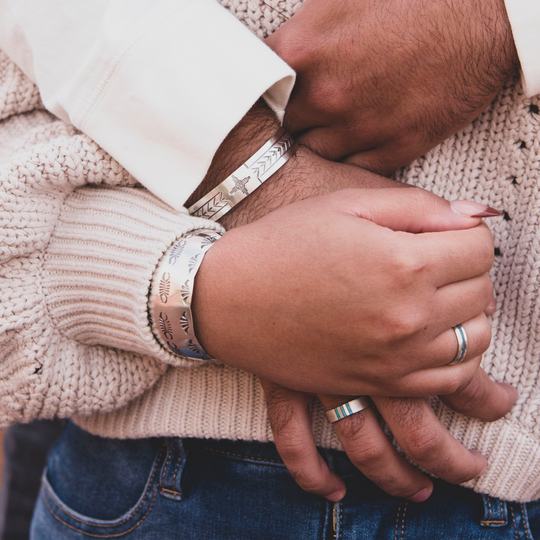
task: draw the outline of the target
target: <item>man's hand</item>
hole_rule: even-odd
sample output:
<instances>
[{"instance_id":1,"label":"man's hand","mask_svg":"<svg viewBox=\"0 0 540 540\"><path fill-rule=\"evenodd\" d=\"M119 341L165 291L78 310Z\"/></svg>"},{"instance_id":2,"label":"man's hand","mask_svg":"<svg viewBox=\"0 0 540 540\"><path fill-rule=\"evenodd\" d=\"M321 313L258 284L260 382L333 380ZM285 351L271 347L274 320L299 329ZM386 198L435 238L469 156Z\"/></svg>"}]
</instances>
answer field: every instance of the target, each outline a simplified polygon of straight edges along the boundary
<instances>
[{"instance_id":1,"label":"man's hand","mask_svg":"<svg viewBox=\"0 0 540 540\"><path fill-rule=\"evenodd\" d=\"M479 476L486 467L486 459L479 452L468 450L456 441L434 415L426 401L421 398L396 398L374 397L373 402L407 457L430 473L451 483L461 483ZM309 412L309 406L313 395L292 391L261 379L267 400L268 414L276 446L285 464L301 488L312 493L322 495L333 501L341 500L347 491L342 479L331 471L315 447ZM383 431L372 407L334 423L334 428L349 458L356 467L382 489L391 495L421 502L428 498L433 488L431 480L409 464L393 447ZM497 384L491 381L482 370L478 370L470 383L457 391L445 402L459 412L487 421L494 421L507 413L517 396L516 390L508 384ZM327 410L353 399L346 396L318 396Z\"/></svg>"},{"instance_id":2,"label":"man's hand","mask_svg":"<svg viewBox=\"0 0 540 540\"><path fill-rule=\"evenodd\" d=\"M341 0L337 2L322 0L307 0L297 13L265 41L297 72L297 82L287 109L285 123L292 132L304 132L299 140L320 155L329 159L344 159L383 175L412 161L467 124L486 108L511 74L517 70L518 60L503 0L452 0L437 2L422 0Z\"/></svg>"}]
</instances>

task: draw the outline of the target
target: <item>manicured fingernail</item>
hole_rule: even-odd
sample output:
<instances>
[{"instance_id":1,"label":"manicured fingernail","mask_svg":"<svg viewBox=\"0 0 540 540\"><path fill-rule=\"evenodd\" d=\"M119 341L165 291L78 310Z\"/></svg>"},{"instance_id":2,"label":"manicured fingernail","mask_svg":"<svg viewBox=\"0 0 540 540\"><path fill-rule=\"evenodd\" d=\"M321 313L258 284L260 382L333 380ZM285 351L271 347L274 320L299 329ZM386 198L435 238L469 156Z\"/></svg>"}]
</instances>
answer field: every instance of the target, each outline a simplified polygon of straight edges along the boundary
<instances>
[{"instance_id":1,"label":"manicured fingernail","mask_svg":"<svg viewBox=\"0 0 540 540\"><path fill-rule=\"evenodd\" d=\"M432 488L424 488L415 495L409 499L412 501L415 502L422 502L428 499L432 492Z\"/></svg>"},{"instance_id":2,"label":"manicured fingernail","mask_svg":"<svg viewBox=\"0 0 540 540\"><path fill-rule=\"evenodd\" d=\"M501 215L501 212L489 206L471 201L460 200L450 202L452 210L456 213L463 216L473 218L479 218L496 217Z\"/></svg>"},{"instance_id":3,"label":"manicured fingernail","mask_svg":"<svg viewBox=\"0 0 540 540\"><path fill-rule=\"evenodd\" d=\"M337 491L325 497L332 502L337 502L341 500L342 500L345 495L345 491Z\"/></svg>"}]
</instances>

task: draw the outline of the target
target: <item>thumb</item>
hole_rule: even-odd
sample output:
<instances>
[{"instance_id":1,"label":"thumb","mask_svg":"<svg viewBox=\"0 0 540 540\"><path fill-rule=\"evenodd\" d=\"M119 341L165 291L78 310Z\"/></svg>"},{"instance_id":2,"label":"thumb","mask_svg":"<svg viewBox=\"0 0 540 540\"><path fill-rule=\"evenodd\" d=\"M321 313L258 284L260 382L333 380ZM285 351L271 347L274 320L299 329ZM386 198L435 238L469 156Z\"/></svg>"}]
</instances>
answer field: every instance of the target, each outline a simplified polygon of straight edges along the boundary
<instances>
[{"instance_id":1,"label":"thumb","mask_svg":"<svg viewBox=\"0 0 540 540\"><path fill-rule=\"evenodd\" d=\"M420 188L402 189L392 188L363 190L351 207L356 216L372 221L379 225L397 231L402 231L414 233L455 230L472 228L480 224L483 218L500 216L501 212L484 204L471 201L459 200L450 202Z\"/></svg>"}]
</instances>

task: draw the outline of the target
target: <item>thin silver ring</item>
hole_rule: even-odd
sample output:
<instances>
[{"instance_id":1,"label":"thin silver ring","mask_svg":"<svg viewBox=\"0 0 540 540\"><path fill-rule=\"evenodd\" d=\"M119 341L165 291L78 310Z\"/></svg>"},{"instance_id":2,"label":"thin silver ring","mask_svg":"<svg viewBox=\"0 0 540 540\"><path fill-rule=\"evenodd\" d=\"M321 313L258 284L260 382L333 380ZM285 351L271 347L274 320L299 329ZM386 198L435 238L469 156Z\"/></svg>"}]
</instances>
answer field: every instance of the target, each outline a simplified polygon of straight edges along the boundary
<instances>
[{"instance_id":1,"label":"thin silver ring","mask_svg":"<svg viewBox=\"0 0 540 540\"><path fill-rule=\"evenodd\" d=\"M457 350L456 354L454 358L448 365L456 365L462 362L467 354L468 346L468 339L467 334L463 326L458 324L453 329L455 333L457 340Z\"/></svg>"},{"instance_id":2,"label":"thin silver ring","mask_svg":"<svg viewBox=\"0 0 540 540\"><path fill-rule=\"evenodd\" d=\"M330 410L326 411L326 416L329 422L333 423L359 412L369 407L370 405L370 401L368 397L361 396Z\"/></svg>"}]
</instances>

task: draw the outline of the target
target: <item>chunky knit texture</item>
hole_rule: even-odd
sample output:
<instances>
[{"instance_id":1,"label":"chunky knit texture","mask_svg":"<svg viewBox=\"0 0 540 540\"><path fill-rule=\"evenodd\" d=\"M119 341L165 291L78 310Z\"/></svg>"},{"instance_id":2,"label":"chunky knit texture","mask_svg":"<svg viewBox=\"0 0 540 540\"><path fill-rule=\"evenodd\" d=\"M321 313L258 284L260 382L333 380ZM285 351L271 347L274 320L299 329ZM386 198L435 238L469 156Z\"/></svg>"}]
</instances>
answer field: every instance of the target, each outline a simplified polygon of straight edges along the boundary
<instances>
[{"instance_id":1,"label":"chunky knit texture","mask_svg":"<svg viewBox=\"0 0 540 540\"><path fill-rule=\"evenodd\" d=\"M36 90L4 56L0 56L0 186L1 224L0 393L0 417L3 424L77 413L76 423L95 434L112 437L185 436L269 441L271 437L263 395L255 376L215 362L200 364L179 361L161 349L151 335L146 314L146 299L151 273L160 255L176 237L204 223L173 211L138 186L129 175L91 140L42 111ZM540 250L540 156L538 99L525 100L518 81L510 82L479 120L397 174L398 180L418 185L449 199L471 199L505 210L504 218L489 221L495 237L496 262L492 271L499 308L493 319L493 343L483 362L493 379L513 383L521 393L517 404L505 418L491 425L472 420L446 409L436 398L431 401L435 411L457 439L489 457L487 473L469 485L476 490L507 499L526 501L540 497L539 337L537 331L540 308L538 273ZM225 6L262 38L292 15L301 3L294 1L221 0ZM322 447L341 448L318 402L311 413L316 443Z\"/></svg>"},{"instance_id":2,"label":"chunky knit texture","mask_svg":"<svg viewBox=\"0 0 540 540\"><path fill-rule=\"evenodd\" d=\"M0 407L3 425L40 418L115 409L148 389L172 365L189 365L163 350L156 342L149 326L146 307L149 284L156 265L162 254L177 237L205 223L169 208L136 184L129 174L87 137L42 111L36 89L3 54L0 58L0 119L0 255L1 267L0 342L3 357L0 366Z\"/></svg>"}]
</instances>

